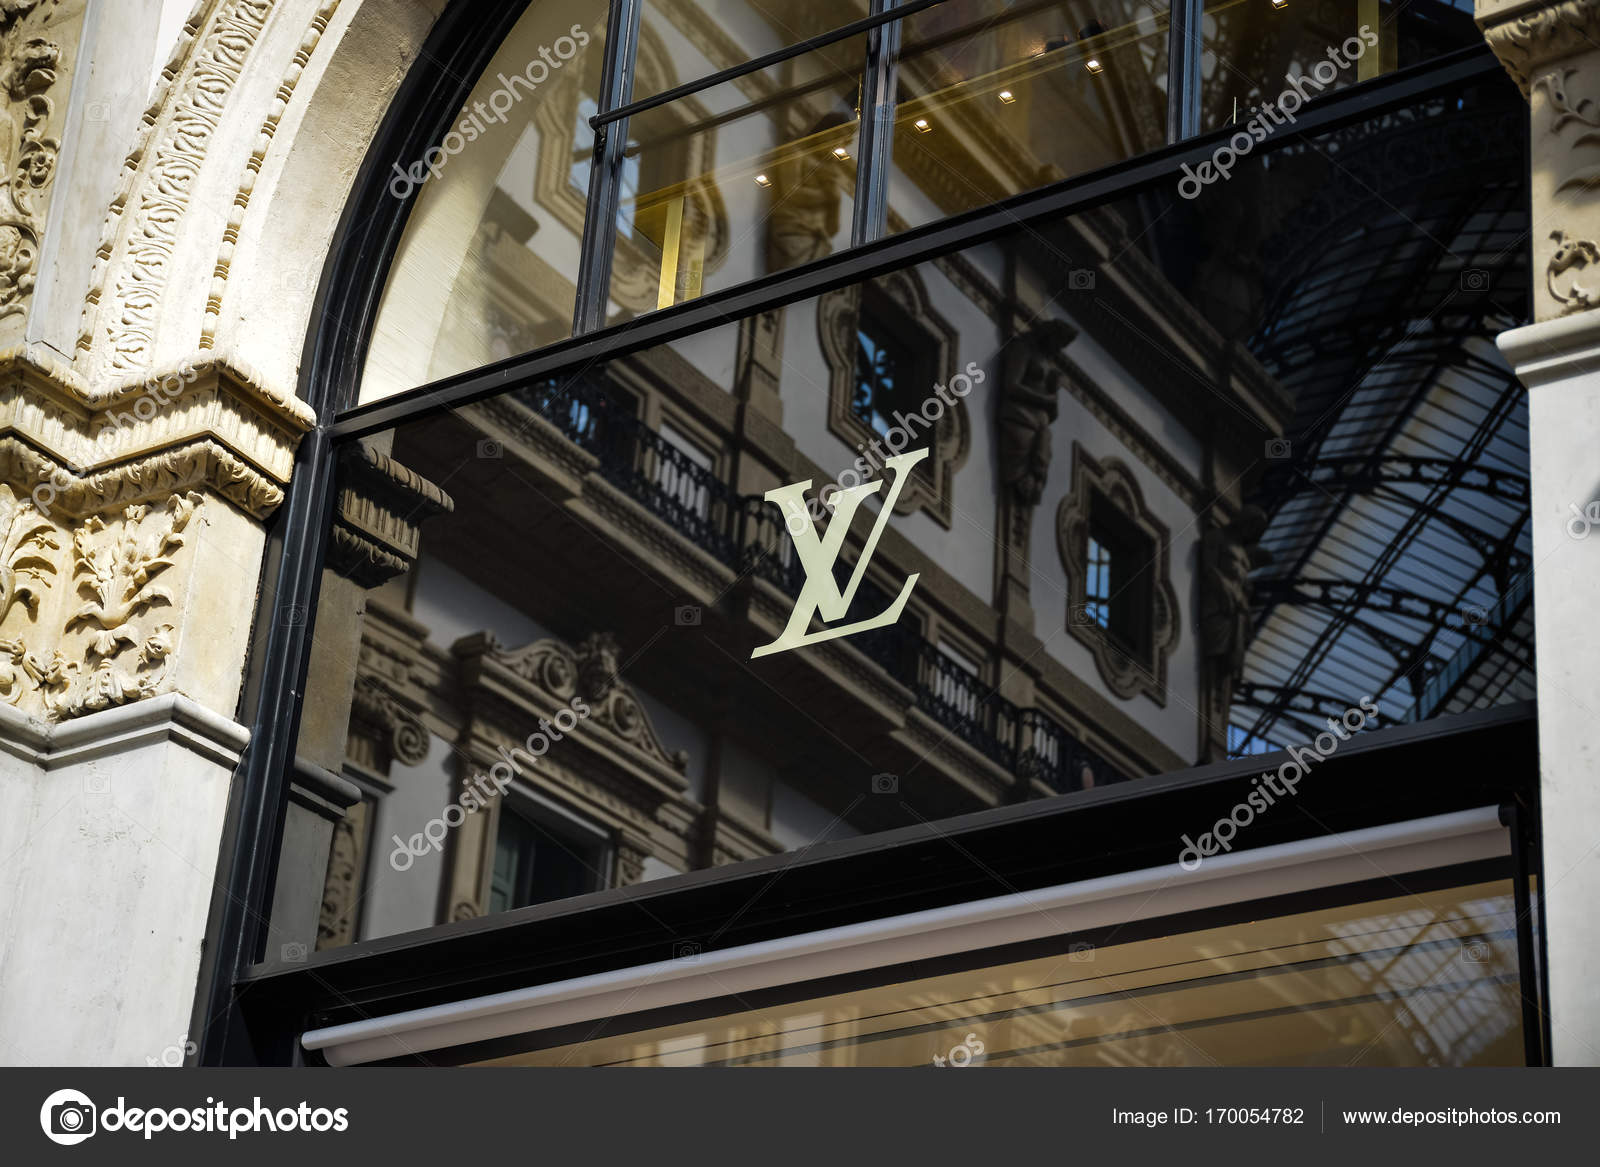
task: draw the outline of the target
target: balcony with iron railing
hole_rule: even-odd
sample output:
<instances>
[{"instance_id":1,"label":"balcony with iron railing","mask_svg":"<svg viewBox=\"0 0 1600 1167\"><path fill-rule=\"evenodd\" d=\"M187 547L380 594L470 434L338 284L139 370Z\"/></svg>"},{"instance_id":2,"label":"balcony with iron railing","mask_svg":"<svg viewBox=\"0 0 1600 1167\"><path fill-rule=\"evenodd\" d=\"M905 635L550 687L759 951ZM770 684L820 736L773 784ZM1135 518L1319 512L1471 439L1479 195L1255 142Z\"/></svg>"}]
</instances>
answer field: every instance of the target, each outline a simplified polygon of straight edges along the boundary
<instances>
[{"instance_id":1,"label":"balcony with iron railing","mask_svg":"<svg viewBox=\"0 0 1600 1167\"><path fill-rule=\"evenodd\" d=\"M628 404L609 392L603 379L593 374L561 383L552 380L516 391L515 397L597 460L600 475L683 537L740 575L763 579L790 596L797 596L805 579L782 513L759 495L740 495L713 472L646 425ZM906 622L851 637L852 644L913 694L916 707L947 733L1014 775L1039 780L1059 793L1127 780L1105 758L1079 741L1043 709L1018 707L929 642L915 625ZM865 579L858 593L864 610L884 608L891 599Z\"/></svg>"}]
</instances>

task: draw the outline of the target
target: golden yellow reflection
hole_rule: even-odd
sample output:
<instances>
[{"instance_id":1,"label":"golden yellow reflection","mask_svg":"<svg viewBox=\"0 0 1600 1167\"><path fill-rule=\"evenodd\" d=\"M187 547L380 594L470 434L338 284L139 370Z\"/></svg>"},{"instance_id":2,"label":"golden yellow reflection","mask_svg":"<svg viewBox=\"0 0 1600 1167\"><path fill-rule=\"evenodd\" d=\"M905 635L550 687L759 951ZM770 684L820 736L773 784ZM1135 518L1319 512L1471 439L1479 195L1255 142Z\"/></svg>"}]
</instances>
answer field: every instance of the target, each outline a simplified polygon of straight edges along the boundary
<instances>
[{"instance_id":1,"label":"golden yellow reflection","mask_svg":"<svg viewBox=\"0 0 1600 1167\"><path fill-rule=\"evenodd\" d=\"M1082 946L1051 956L824 997L641 1032L598 1035L589 1041L506 1057L487 1064L682 1066L875 1066L1332 1065L1393 1066L1522 1064L1523 1048L1511 882L1502 880L1096 948Z\"/></svg>"}]
</instances>

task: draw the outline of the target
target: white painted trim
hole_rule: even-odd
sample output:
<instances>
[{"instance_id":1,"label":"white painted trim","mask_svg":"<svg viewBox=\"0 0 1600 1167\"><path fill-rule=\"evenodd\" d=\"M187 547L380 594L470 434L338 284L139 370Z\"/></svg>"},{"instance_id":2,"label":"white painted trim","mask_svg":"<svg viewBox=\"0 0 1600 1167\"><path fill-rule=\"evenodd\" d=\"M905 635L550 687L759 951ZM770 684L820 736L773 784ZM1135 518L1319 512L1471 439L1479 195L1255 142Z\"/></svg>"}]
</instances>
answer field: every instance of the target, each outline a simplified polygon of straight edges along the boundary
<instances>
[{"instance_id":1,"label":"white painted trim","mask_svg":"<svg viewBox=\"0 0 1600 1167\"><path fill-rule=\"evenodd\" d=\"M703 954L695 961L669 960L308 1031L300 1039L306 1049L321 1050L332 1066L346 1066L879 967L1100 927L1509 854L1509 838L1494 806L1206 858L1195 872L1184 872L1178 863L777 939Z\"/></svg>"}]
</instances>

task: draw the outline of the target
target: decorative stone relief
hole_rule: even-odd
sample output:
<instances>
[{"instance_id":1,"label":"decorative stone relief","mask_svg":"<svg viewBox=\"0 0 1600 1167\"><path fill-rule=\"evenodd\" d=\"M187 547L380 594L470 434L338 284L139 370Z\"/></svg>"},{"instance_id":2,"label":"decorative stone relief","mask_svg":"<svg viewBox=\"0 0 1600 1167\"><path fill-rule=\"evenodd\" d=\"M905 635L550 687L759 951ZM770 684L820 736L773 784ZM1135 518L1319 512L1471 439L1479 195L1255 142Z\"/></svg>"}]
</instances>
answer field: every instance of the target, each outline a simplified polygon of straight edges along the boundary
<instances>
[{"instance_id":1,"label":"decorative stone relief","mask_svg":"<svg viewBox=\"0 0 1600 1167\"><path fill-rule=\"evenodd\" d=\"M57 7L57 0L6 0L0 7L0 74L7 96L5 120L0 129L0 274L0 319L23 314L36 282L36 269L45 216L44 200L55 175L60 146L59 129L55 124L55 95L64 66L62 45L39 34Z\"/></svg>"},{"instance_id":2,"label":"decorative stone relief","mask_svg":"<svg viewBox=\"0 0 1600 1167\"><path fill-rule=\"evenodd\" d=\"M430 748L431 736L423 721L411 710L375 675L358 675L353 698L351 735L376 738L380 744L377 757L371 759L374 769L386 774L392 760L407 766L418 766L425 760Z\"/></svg>"},{"instance_id":3,"label":"decorative stone relief","mask_svg":"<svg viewBox=\"0 0 1600 1167\"><path fill-rule=\"evenodd\" d=\"M340 4L340 0L322 0L278 88L277 97L256 138L256 145L246 165L225 226L216 261L199 343L201 350L213 349L220 315L223 293L230 273L236 245L257 176L261 170L268 151L275 140L277 128L310 58Z\"/></svg>"},{"instance_id":4,"label":"decorative stone relief","mask_svg":"<svg viewBox=\"0 0 1600 1167\"><path fill-rule=\"evenodd\" d=\"M265 389L250 373L213 356L189 362L165 375L92 390L75 373L40 351L24 347L0 352L0 554L0 700L56 720L151 696L167 687L180 641L181 614L195 597L193 534L211 507L231 508L253 519L265 518L280 503L292 466L294 445L314 419L305 403Z\"/></svg>"},{"instance_id":5,"label":"decorative stone relief","mask_svg":"<svg viewBox=\"0 0 1600 1167\"><path fill-rule=\"evenodd\" d=\"M47 579L69 578L80 604L59 622L35 622L27 632L0 639L0 699L41 712L53 720L100 710L159 693L177 642L176 624L152 613L177 606L174 588L158 581L173 568L203 497L196 491L172 494L159 509L137 503L107 515L93 514L76 524L70 538L70 572L65 569L57 527L29 503L17 503L11 488L0 486L0 524L4 524L4 569L6 596L0 607L1 622L19 602L33 619L40 613L41 587ZM24 634L39 646L31 651Z\"/></svg>"},{"instance_id":6,"label":"decorative stone relief","mask_svg":"<svg viewBox=\"0 0 1600 1167\"><path fill-rule=\"evenodd\" d=\"M197 11L186 25L178 54L166 69L169 84L183 68L188 70L176 98L152 108L146 121L165 120L147 160L143 148L129 158L124 187L116 195L87 304L86 323L93 318L96 307L103 322L111 367L126 372L148 365L158 317L172 272L174 253L187 225L191 196L230 96L274 6L274 0L220 0L213 11ZM137 203L123 235L128 240L123 260L107 295L102 290L120 226L121 213L136 182L139 188ZM79 339L80 350L92 347L93 329L85 328Z\"/></svg>"},{"instance_id":7,"label":"decorative stone relief","mask_svg":"<svg viewBox=\"0 0 1600 1167\"><path fill-rule=\"evenodd\" d=\"M1170 537L1167 527L1150 511L1130 467L1115 457L1097 461L1075 442L1072 488L1057 510L1058 551L1068 582L1067 632L1091 651L1101 678L1114 695L1128 700L1143 693L1160 706L1166 702L1167 661L1179 637L1179 609L1170 571ZM1096 496L1147 542L1153 556L1140 570L1149 574L1147 626L1148 644L1137 650L1121 644L1099 623L1087 617L1088 539Z\"/></svg>"},{"instance_id":8,"label":"decorative stone relief","mask_svg":"<svg viewBox=\"0 0 1600 1167\"><path fill-rule=\"evenodd\" d=\"M1254 629L1251 613L1252 589L1249 573L1271 561L1271 554L1258 544L1267 524L1267 515L1258 507L1245 505L1228 524L1208 528L1201 540L1197 586L1197 631L1200 652L1204 661L1206 696L1204 715L1207 722L1204 746L1215 757L1226 756L1228 720L1233 689L1240 680Z\"/></svg>"},{"instance_id":9,"label":"decorative stone relief","mask_svg":"<svg viewBox=\"0 0 1600 1167\"><path fill-rule=\"evenodd\" d=\"M593 708L587 722L608 730L648 760L682 775L688 764L688 754L685 750L668 751L630 687L618 680L618 647L610 633L591 634L576 650L555 639L542 640L520 649L508 650L495 646L491 651L494 658L518 676L536 685L562 706L575 696L587 699Z\"/></svg>"},{"instance_id":10,"label":"decorative stone relief","mask_svg":"<svg viewBox=\"0 0 1600 1167\"><path fill-rule=\"evenodd\" d=\"M1064 320L1047 320L1014 337L1006 348L999 412L999 463L1004 486L1022 508L1034 508L1043 496L1052 458L1051 426L1058 414L1058 395L1066 380L1055 360L1077 335L1077 328Z\"/></svg>"},{"instance_id":11,"label":"decorative stone relief","mask_svg":"<svg viewBox=\"0 0 1600 1167\"><path fill-rule=\"evenodd\" d=\"M1533 220L1550 228L1534 233L1533 263L1544 276L1535 284L1535 318L1543 320L1600 307L1600 292L1591 269L1600 264L1600 166L1600 82L1600 0L1569 0L1563 3L1541 4L1520 0L1478 0L1476 17L1488 43L1530 102L1531 194Z\"/></svg>"},{"instance_id":12,"label":"decorative stone relief","mask_svg":"<svg viewBox=\"0 0 1600 1167\"><path fill-rule=\"evenodd\" d=\"M334 825L326 880L320 909L317 940L317 949L340 947L353 941L368 840L367 820L370 804L363 801L352 806Z\"/></svg>"}]
</instances>

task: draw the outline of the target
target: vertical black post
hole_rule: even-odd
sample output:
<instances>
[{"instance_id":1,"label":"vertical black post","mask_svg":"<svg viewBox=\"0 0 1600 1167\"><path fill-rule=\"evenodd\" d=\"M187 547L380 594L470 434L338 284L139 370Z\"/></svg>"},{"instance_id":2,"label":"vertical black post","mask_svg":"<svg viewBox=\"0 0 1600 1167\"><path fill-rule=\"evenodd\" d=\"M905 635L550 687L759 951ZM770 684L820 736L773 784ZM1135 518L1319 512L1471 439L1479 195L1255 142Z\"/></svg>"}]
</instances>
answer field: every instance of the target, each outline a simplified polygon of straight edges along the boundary
<instances>
[{"instance_id":1,"label":"vertical black post","mask_svg":"<svg viewBox=\"0 0 1600 1167\"><path fill-rule=\"evenodd\" d=\"M576 292L573 336L604 327L615 239L623 159L627 141L627 119L596 127ZM608 18L605 61L597 104L597 118L631 102L642 0L612 0Z\"/></svg>"},{"instance_id":2,"label":"vertical black post","mask_svg":"<svg viewBox=\"0 0 1600 1167\"><path fill-rule=\"evenodd\" d=\"M1549 1065L1549 1052L1544 1042L1545 1027L1542 988L1538 962L1535 956L1534 930L1535 920L1530 891L1532 867L1529 861L1526 817L1517 801L1509 801L1501 806L1500 819L1509 829L1513 858L1513 889L1519 989L1522 1005L1522 1022L1526 1064L1530 1066Z\"/></svg>"},{"instance_id":3,"label":"vertical black post","mask_svg":"<svg viewBox=\"0 0 1600 1167\"><path fill-rule=\"evenodd\" d=\"M1200 133L1203 0L1172 0L1170 10L1168 92L1168 142L1178 142Z\"/></svg>"},{"instance_id":4,"label":"vertical black post","mask_svg":"<svg viewBox=\"0 0 1600 1167\"><path fill-rule=\"evenodd\" d=\"M856 246L882 237L887 231L888 184L892 161L897 67L903 21L892 21L868 32L866 57L861 96L860 127L852 236L852 245ZM893 9L899 0L872 0L871 14L876 15Z\"/></svg>"}]
</instances>

